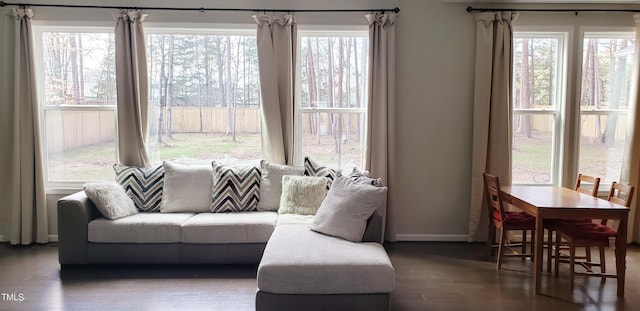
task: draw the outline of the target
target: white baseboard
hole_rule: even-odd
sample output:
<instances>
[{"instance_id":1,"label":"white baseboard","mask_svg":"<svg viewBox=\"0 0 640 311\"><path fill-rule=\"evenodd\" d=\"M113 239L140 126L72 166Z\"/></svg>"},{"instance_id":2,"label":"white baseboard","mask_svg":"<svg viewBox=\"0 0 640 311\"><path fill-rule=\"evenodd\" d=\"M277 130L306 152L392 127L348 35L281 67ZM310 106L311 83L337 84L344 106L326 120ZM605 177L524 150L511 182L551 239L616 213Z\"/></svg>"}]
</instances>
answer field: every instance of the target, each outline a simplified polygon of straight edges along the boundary
<instances>
[{"instance_id":1,"label":"white baseboard","mask_svg":"<svg viewBox=\"0 0 640 311\"><path fill-rule=\"evenodd\" d=\"M468 235L464 234L396 234L396 241L419 241L440 242L468 242Z\"/></svg>"}]
</instances>

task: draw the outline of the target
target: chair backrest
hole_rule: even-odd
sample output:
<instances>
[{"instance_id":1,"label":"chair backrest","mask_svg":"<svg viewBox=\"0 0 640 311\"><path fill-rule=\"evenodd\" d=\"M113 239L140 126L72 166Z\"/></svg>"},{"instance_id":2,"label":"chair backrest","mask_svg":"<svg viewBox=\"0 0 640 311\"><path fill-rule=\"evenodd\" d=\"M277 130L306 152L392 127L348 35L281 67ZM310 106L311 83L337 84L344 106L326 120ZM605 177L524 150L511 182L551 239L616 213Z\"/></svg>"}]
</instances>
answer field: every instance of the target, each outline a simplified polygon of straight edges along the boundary
<instances>
[{"instance_id":1,"label":"chair backrest","mask_svg":"<svg viewBox=\"0 0 640 311\"><path fill-rule=\"evenodd\" d=\"M498 177L487 173L483 173L483 177L485 186L485 196L487 205L489 208L489 217L490 221L498 222L502 222L504 218L504 208L501 194L500 189L500 185Z\"/></svg>"},{"instance_id":2,"label":"chair backrest","mask_svg":"<svg viewBox=\"0 0 640 311\"><path fill-rule=\"evenodd\" d=\"M600 178L598 177L589 176L589 175L578 174L575 189L577 191L594 196L597 196L600 182ZM592 187L585 187L584 183L588 183L592 185Z\"/></svg>"},{"instance_id":3,"label":"chair backrest","mask_svg":"<svg viewBox=\"0 0 640 311\"><path fill-rule=\"evenodd\" d=\"M611 185L610 191L608 197L608 201L628 207L630 207L634 192L634 187L629 185L618 183L614 181Z\"/></svg>"},{"instance_id":4,"label":"chair backrest","mask_svg":"<svg viewBox=\"0 0 640 311\"><path fill-rule=\"evenodd\" d=\"M608 201L628 207L630 207L633 196L634 191L634 187L629 185L619 183L615 182L612 182L608 197ZM600 223L603 225L607 225L608 219L602 219Z\"/></svg>"}]
</instances>

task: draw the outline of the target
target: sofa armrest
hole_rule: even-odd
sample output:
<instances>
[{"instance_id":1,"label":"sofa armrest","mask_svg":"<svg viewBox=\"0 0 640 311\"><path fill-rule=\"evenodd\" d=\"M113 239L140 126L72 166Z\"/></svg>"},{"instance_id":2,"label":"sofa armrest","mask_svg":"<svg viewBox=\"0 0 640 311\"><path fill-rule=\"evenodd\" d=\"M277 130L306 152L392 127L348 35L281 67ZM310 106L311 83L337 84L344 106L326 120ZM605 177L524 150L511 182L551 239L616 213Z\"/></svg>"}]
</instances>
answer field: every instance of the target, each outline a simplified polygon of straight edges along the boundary
<instances>
[{"instance_id":1,"label":"sofa armrest","mask_svg":"<svg viewBox=\"0 0 640 311\"><path fill-rule=\"evenodd\" d=\"M88 240L88 223L94 219L102 216L93 203L86 195L83 190L62 198L58 200L57 204L58 224L58 234L59 262L61 265L68 264L81 264L86 263L86 255Z\"/></svg>"}]
</instances>

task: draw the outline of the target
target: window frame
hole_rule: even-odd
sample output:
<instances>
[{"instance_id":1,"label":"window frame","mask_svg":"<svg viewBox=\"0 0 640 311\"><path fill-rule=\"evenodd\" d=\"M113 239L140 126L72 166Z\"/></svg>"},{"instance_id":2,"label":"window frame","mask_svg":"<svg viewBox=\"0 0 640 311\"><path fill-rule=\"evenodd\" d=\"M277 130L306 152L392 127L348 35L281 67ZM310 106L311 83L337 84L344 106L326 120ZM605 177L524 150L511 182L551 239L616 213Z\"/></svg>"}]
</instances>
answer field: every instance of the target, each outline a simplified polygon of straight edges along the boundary
<instances>
[{"instance_id":1,"label":"window frame","mask_svg":"<svg viewBox=\"0 0 640 311\"><path fill-rule=\"evenodd\" d=\"M66 193L71 190L81 189L84 183L91 180L70 180L66 181L50 180L49 171L49 164L48 139L46 115L47 111L74 111L78 112L89 111L110 111L114 112L114 125L116 130L115 134L114 147L116 158L113 159L114 163L118 161L117 124L117 105L83 105L79 106L71 105L57 105L59 106L46 105L46 99L44 65L43 33L50 32L81 33L95 33L112 34L114 25L105 23L95 23L83 24L75 22L41 22L33 21L33 38L37 92L38 106L40 118L40 132L42 145L45 188L46 194Z\"/></svg>"},{"instance_id":2,"label":"window frame","mask_svg":"<svg viewBox=\"0 0 640 311\"><path fill-rule=\"evenodd\" d=\"M367 149L367 123L368 107L357 108L339 107L332 108L324 107L320 108L302 107L301 64L302 54L301 43L303 37L327 37L329 36L337 38L342 37L363 37L368 38L368 27L365 25L299 25L297 33L296 59L297 59L295 71L294 110L294 160L293 164L299 166L303 165L303 159L305 155L302 150L302 128L301 123L303 113L333 113L340 114L344 113L351 114L364 114L364 119L365 123L363 125L365 129L362 142L361 163L365 164L365 153Z\"/></svg>"},{"instance_id":3,"label":"window frame","mask_svg":"<svg viewBox=\"0 0 640 311\"><path fill-rule=\"evenodd\" d=\"M557 159L557 163L552 166L555 170L554 174L554 181L551 185L573 188L575 184L575 179L579 171L581 122L581 116L586 115L606 115L610 113L628 115L629 112L619 112L618 109L581 110L581 103L583 55L583 47L585 35L590 33L603 37L612 34L624 34L633 37L636 29L632 27L618 26L514 26L514 39L521 33L562 33L566 36L563 55L564 77L559 86L564 92L561 104L559 117L556 121L559 125L560 131L554 135L557 141L554 145L558 147L553 152L552 157ZM611 181L604 181L600 187L600 195L606 195ZM523 111L514 109L514 115ZM537 184L527 184L525 185L544 186Z\"/></svg>"},{"instance_id":4,"label":"window frame","mask_svg":"<svg viewBox=\"0 0 640 311\"><path fill-rule=\"evenodd\" d=\"M555 96L555 109L535 108L525 109L517 108L513 108L513 116L520 115L552 115L554 118L554 127L552 135L551 150L551 182L543 184L531 183L513 183L516 185L539 186L559 185L562 178L562 168L563 158L566 141L566 134L567 128L564 126L567 114L567 103L572 102L566 87L569 85L570 67L568 55L570 51L572 33L571 28L565 27L520 27L514 26L513 36L515 45L515 39L520 38L553 38L558 39L558 67L556 70L558 84ZM511 83L515 83L514 79Z\"/></svg>"}]
</instances>

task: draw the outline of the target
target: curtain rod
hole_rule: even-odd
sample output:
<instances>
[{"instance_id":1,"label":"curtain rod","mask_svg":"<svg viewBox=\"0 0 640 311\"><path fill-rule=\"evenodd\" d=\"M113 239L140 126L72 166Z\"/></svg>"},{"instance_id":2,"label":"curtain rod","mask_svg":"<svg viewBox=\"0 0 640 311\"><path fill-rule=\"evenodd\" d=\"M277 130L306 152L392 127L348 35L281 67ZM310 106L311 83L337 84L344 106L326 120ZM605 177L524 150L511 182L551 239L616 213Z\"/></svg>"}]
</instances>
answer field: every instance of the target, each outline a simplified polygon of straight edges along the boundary
<instances>
[{"instance_id":1,"label":"curtain rod","mask_svg":"<svg viewBox=\"0 0 640 311\"><path fill-rule=\"evenodd\" d=\"M470 6L466 8L466 12L486 12L490 11L509 12L570 12L574 12L576 15L580 12L617 12L621 13L625 12L630 13L639 13L640 9L578 9L531 9L523 8L525 9L503 8L475 8Z\"/></svg>"},{"instance_id":2,"label":"curtain rod","mask_svg":"<svg viewBox=\"0 0 640 311\"><path fill-rule=\"evenodd\" d=\"M0 7L10 6L29 7L44 7L67 8L85 8L108 9L147 10L162 10L185 11L198 11L202 12L209 11L230 11L253 12L258 12L262 11L267 12L336 12L392 12L397 13L401 10L397 7L390 9L256 9L234 8L212 8L204 7L194 8L160 7L116 6L94 5L80 5L58 4L19 3L11 3L0 1Z\"/></svg>"}]
</instances>

